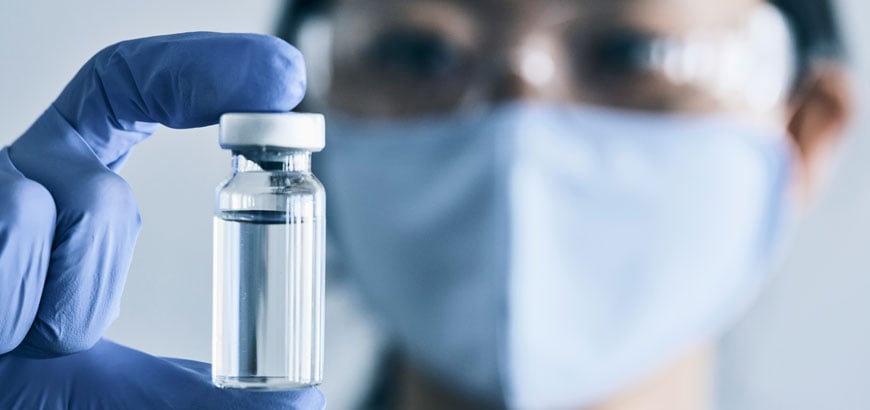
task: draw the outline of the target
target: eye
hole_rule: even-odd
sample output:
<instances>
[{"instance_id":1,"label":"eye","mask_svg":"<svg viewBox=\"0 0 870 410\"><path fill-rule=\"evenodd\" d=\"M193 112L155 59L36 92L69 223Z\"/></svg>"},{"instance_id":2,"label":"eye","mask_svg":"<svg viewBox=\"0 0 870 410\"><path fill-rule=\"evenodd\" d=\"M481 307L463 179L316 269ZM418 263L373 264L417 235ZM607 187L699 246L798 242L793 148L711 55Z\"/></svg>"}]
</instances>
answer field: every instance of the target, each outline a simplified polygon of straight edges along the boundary
<instances>
[{"instance_id":1,"label":"eye","mask_svg":"<svg viewBox=\"0 0 870 410\"><path fill-rule=\"evenodd\" d=\"M434 79L447 77L459 70L463 62L461 50L436 33L415 29L395 29L378 35L366 52L366 57L369 63L375 68L391 74L411 76L420 79Z\"/></svg>"},{"instance_id":2,"label":"eye","mask_svg":"<svg viewBox=\"0 0 870 410\"><path fill-rule=\"evenodd\" d=\"M627 30L615 30L598 34L586 41L585 52L580 53L586 61L580 63L593 69L594 72L607 75L637 75L642 74L650 70L650 57L656 37L648 34Z\"/></svg>"}]
</instances>

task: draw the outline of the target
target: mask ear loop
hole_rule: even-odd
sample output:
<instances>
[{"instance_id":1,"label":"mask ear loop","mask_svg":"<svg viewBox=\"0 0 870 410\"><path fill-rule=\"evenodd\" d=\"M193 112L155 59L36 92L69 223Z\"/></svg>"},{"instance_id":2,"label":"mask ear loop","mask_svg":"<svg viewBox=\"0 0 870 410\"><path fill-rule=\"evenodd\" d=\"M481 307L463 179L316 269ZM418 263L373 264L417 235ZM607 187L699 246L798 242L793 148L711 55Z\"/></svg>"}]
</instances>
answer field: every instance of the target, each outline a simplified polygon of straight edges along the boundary
<instances>
[{"instance_id":1,"label":"mask ear loop","mask_svg":"<svg viewBox=\"0 0 870 410\"><path fill-rule=\"evenodd\" d=\"M765 113L774 110L786 100L797 73L796 51L792 33L784 16L774 7L768 4L760 4L751 14L745 23L731 30L692 32L682 36L662 38L654 41L649 48L646 59L650 70L663 73L675 85L692 85L712 90L717 98L724 101L736 101L748 105L756 112Z\"/></svg>"},{"instance_id":2,"label":"mask ear loop","mask_svg":"<svg viewBox=\"0 0 870 410\"><path fill-rule=\"evenodd\" d=\"M306 68L307 82L307 92L304 100L309 110L322 111L327 105L327 98L331 85L332 68L333 22L328 16L314 16L303 23L299 29L296 46L304 56Z\"/></svg>"}]
</instances>

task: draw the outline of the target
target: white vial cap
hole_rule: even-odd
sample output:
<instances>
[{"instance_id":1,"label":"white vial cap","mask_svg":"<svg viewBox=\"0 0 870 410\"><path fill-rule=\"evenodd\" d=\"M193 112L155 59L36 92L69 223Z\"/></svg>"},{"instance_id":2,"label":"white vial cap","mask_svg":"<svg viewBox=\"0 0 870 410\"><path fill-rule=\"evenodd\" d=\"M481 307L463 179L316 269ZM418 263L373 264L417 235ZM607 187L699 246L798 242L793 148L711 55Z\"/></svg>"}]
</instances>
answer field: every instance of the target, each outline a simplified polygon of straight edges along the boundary
<instances>
[{"instance_id":1,"label":"white vial cap","mask_svg":"<svg viewBox=\"0 0 870 410\"><path fill-rule=\"evenodd\" d=\"M219 145L225 149L240 149L246 147L268 147L282 149L298 149L316 152L321 151L325 145L325 122L323 114L287 112L289 113L225 113L220 118Z\"/></svg>"}]
</instances>

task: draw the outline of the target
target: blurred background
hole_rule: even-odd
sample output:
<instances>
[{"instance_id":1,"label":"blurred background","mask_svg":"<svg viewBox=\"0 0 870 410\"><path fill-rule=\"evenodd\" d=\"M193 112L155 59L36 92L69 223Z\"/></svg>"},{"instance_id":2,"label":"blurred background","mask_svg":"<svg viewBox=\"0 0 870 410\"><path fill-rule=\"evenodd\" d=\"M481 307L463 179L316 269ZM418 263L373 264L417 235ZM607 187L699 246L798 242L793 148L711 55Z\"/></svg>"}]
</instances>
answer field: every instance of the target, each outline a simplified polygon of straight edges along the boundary
<instances>
[{"instance_id":1,"label":"blurred background","mask_svg":"<svg viewBox=\"0 0 870 410\"><path fill-rule=\"evenodd\" d=\"M864 102L870 94L870 28L863 19L870 14L870 3L863 0L839 0L838 5L851 51L858 106L855 120L825 193L801 228L798 237L766 294L744 321L725 338L720 363L720 404L727 409L845 409L870 408L870 320L866 320L870 307L870 220L870 107ZM107 337L155 355L210 361L212 220L214 188L229 172L229 153L218 148L216 127L182 131L161 128L153 138L138 146L122 171L136 194L144 222L123 299L122 314L109 331ZM257 2L141 0L124 1L94 0L67 2L35 0L0 2L0 147L13 141L43 111L82 64L100 48L123 39L184 31L272 32L282 0L261 0ZM353 298L333 294L329 307L325 391L331 408L344 409L359 395L379 339L354 312ZM330 336L342 332L341 340Z\"/></svg>"}]
</instances>

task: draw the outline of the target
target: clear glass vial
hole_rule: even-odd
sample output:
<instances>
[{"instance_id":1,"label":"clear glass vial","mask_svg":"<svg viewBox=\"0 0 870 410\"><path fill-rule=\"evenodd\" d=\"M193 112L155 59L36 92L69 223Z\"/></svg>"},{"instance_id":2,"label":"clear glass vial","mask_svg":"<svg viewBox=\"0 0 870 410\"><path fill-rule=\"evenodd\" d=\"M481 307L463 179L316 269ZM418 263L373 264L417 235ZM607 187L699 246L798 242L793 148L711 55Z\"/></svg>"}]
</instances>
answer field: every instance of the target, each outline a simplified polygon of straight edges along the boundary
<instances>
[{"instance_id":1,"label":"clear glass vial","mask_svg":"<svg viewBox=\"0 0 870 410\"><path fill-rule=\"evenodd\" d=\"M216 214L214 220L214 257L212 367L212 382L220 387L249 389L282 390L318 385L322 380L324 336L325 234L325 190L311 171L311 154L324 148L324 120L322 115L293 113L226 113L220 119L220 145L232 151L232 176L218 187Z\"/></svg>"}]
</instances>

